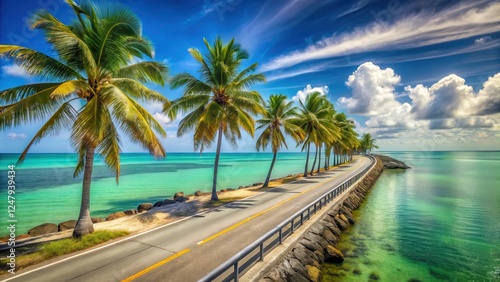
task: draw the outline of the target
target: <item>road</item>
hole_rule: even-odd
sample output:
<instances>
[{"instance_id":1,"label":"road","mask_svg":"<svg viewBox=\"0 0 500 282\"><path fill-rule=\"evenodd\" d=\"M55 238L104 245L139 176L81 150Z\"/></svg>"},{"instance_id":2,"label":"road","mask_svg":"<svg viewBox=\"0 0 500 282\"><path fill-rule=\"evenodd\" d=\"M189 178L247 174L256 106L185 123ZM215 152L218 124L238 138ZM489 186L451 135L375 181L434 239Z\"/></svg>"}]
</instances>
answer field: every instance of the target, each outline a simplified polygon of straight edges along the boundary
<instances>
[{"instance_id":1,"label":"road","mask_svg":"<svg viewBox=\"0 0 500 282\"><path fill-rule=\"evenodd\" d=\"M354 162L326 172L279 187L246 199L223 206L213 210L130 237L96 249L52 260L20 271L13 276L3 276L4 281L92 281L96 282L105 281L196 281L286 219L334 187L362 170L370 164L368 157L358 157Z\"/></svg>"}]
</instances>

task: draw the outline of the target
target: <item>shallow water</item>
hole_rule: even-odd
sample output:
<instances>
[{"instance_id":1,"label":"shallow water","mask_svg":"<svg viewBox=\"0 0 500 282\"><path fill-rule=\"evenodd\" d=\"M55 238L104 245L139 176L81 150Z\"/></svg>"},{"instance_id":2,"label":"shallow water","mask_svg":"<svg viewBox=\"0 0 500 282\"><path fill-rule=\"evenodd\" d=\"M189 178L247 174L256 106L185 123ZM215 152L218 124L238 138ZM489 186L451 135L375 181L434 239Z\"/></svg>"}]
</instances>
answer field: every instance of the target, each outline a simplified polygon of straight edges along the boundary
<instances>
[{"instance_id":1,"label":"shallow water","mask_svg":"<svg viewBox=\"0 0 500 282\"><path fill-rule=\"evenodd\" d=\"M325 265L323 281L436 281L500 281L500 152L410 152L408 153L385 153L409 164L413 169L405 171L400 170L384 171L362 206L355 214L358 218L356 224L342 238L339 248L347 257L342 265Z\"/></svg>"},{"instance_id":2,"label":"shallow water","mask_svg":"<svg viewBox=\"0 0 500 282\"><path fill-rule=\"evenodd\" d=\"M148 154L121 154L121 174L119 185L115 183L115 178L103 164L102 160L96 159L91 189L91 217L104 217L114 212L135 208L141 203L161 200L172 197L178 190L189 194L197 190L211 191L214 157L214 153L169 153L166 159L156 160ZM17 234L26 233L30 228L43 223L55 223L78 218L80 203L82 178L72 178L77 156L73 154L29 154L24 163L16 168L16 204ZM218 189L232 188L264 181L272 159L272 153L222 153L220 161L218 183ZM0 236L7 234L7 197L6 193L7 181L7 166L16 163L19 154L0 154ZM273 172L272 177L280 177L303 171L306 155L301 153L279 153Z\"/></svg>"}]
</instances>

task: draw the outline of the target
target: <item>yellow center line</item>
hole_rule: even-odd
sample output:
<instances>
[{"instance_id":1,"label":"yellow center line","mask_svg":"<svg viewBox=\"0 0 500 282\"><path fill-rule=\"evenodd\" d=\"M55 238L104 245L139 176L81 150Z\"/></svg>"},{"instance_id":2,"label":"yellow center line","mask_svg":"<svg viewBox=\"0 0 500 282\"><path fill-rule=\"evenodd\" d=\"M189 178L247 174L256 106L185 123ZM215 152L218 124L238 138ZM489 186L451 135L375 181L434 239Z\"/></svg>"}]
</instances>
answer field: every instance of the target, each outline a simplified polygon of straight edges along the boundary
<instances>
[{"instance_id":1,"label":"yellow center line","mask_svg":"<svg viewBox=\"0 0 500 282\"><path fill-rule=\"evenodd\" d=\"M265 210L255 214L219 232L197 243L200 246L216 238L217 237L222 235L247 222L260 216L280 206L285 203L298 197L301 195L310 191L335 179L336 178L332 178L324 182L319 183L303 191L296 195L286 199L271 207Z\"/></svg>"},{"instance_id":2,"label":"yellow center line","mask_svg":"<svg viewBox=\"0 0 500 282\"><path fill-rule=\"evenodd\" d=\"M190 249L185 249L181 251L147 268L121 281L122 282L128 282L132 281L145 274L153 270L158 267L163 265L171 261L176 258L181 256L186 253L190 252Z\"/></svg>"}]
</instances>

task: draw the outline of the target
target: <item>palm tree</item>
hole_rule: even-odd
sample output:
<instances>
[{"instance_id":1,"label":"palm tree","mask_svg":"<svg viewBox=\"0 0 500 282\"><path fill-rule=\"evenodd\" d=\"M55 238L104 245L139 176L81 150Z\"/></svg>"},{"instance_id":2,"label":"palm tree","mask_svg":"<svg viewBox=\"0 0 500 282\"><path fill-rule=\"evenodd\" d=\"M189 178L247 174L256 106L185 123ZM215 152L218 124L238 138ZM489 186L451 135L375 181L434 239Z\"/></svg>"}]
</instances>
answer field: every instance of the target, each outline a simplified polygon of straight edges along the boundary
<instances>
[{"instance_id":1,"label":"palm tree","mask_svg":"<svg viewBox=\"0 0 500 282\"><path fill-rule=\"evenodd\" d=\"M23 67L28 73L53 82L36 83L12 88L0 92L0 129L4 130L19 125L40 121L45 121L43 125L31 140L17 162L22 163L32 145L37 143L46 136L57 134L62 130L67 129L71 131L71 141L80 156L73 176L83 175L81 206L78 221L72 235L77 238L94 231L90 215L90 191L94 154L100 154L106 164L115 174L117 183L120 173L120 131L127 135L136 143L140 144L154 156L165 157L165 152L155 132L167 136L159 123L137 101L169 103L164 96L146 87L142 84L148 82L164 85L167 69L164 64L152 61L133 63L133 58L153 57L152 43L141 35L141 22L131 11L120 6L98 6L88 1L79 5L70 0L68 2L78 20L70 25L64 24L48 12L43 10L36 12L32 19L32 27L43 30L57 56L53 57L25 47L10 45L0 45L0 54L3 58L12 60Z\"/></svg>"},{"instance_id":2,"label":"palm tree","mask_svg":"<svg viewBox=\"0 0 500 282\"><path fill-rule=\"evenodd\" d=\"M280 94L278 95L271 95L268 102L265 106L265 110L263 114L263 118L256 122L261 125L257 129L265 129L257 140L256 145L257 150L264 150L270 142L273 155L273 157L270 168L265 181L262 187L268 187L272 171L275 163L278 150L283 146L288 149L282 129L297 142L304 140L305 134L301 128L294 124L297 108L293 106L293 102L286 102L287 96Z\"/></svg>"},{"instance_id":3,"label":"palm tree","mask_svg":"<svg viewBox=\"0 0 500 282\"><path fill-rule=\"evenodd\" d=\"M258 92L246 90L246 88L258 82L265 82L264 74L253 74L258 65L256 62L240 72L238 72L243 60L248 59L250 54L232 39L225 46L220 38L217 38L212 46L204 39L208 52L205 56L198 49L189 49L190 54L200 65L200 79L188 73L182 73L175 76L172 80L172 88L185 87L183 96L164 109L171 118L175 118L179 112L189 112L181 121L178 128L177 135L182 137L186 132L194 130L194 149L202 151L207 146L211 146L217 137L216 151L211 200L218 201L216 186L220 152L223 134L230 144L236 147L236 140L241 138L240 128L247 132L253 137L255 121L252 116L263 112L262 99Z\"/></svg>"},{"instance_id":4,"label":"palm tree","mask_svg":"<svg viewBox=\"0 0 500 282\"><path fill-rule=\"evenodd\" d=\"M303 142L302 150L307 149L306 162L304 172L304 177L308 177L308 171L307 173L309 159L310 147L311 143L314 143L318 149L321 140L332 140L338 137L337 133L331 125L332 123L332 112L333 108L330 102L318 92L314 92L307 96L305 102L299 101L301 110L296 120L296 124L305 132L306 136ZM313 164L311 175L312 175L315 165ZM317 152L315 159L316 161Z\"/></svg>"},{"instance_id":5,"label":"palm tree","mask_svg":"<svg viewBox=\"0 0 500 282\"><path fill-rule=\"evenodd\" d=\"M367 134L363 134L361 139L360 142L360 146L364 154L369 153L370 153L370 151L374 149L378 149L379 147L375 145L376 139L373 139L370 133L365 133Z\"/></svg>"}]
</instances>

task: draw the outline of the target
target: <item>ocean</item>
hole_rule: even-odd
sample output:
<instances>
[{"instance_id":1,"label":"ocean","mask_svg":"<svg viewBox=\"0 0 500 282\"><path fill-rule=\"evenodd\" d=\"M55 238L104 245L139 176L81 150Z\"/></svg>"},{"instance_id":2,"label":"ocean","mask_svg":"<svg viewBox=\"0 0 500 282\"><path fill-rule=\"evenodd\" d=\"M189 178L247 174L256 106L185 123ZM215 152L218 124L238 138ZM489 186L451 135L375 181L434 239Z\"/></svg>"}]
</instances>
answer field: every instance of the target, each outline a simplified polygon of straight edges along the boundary
<instances>
[{"instance_id":1,"label":"ocean","mask_svg":"<svg viewBox=\"0 0 500 282\"><path fill-rule=\"evenodd\" d=\"M100 159L96 158L91 189L91 217L105 217L114 212L137 208L139 204L147 202L153 203L171 197L179 191L189 194L199 190L210 192L212 187L214 153L169 153L165 159L156 159L145 153L126 153L121 155L121 175L117 185L115 178ZM16 231L18 235L26 232L31 228L43 223L57 223L78 218L81 195L82 177L72 178L77 158L77 154L29 154L22 165L15 167L15 196L17 227ZM258 182L264 182L272 159L272 153L222 153L219 165L218 190L249 185ZM7 235L8 197L6 192L8 183L8 166L16 163L20 154L0 154L0 236ZM305 164L306 153L291 153L283 152L278 154L272 177L276 178L302 172Z\"/></svg>"},{"instance_id":2,"label":"ocean","mask_svg":"<svg viewBox=\"0 0 500 282\"><path fill-rule=\"evenodd\" d=\"M500 281L500 152L381 152L412 165L412 170L385 170L361 206L355 213L358 222L345 234L337 247L345 254L345 261L340 265L323 265L324 281Z\"/></svg>"}]
</instances>

